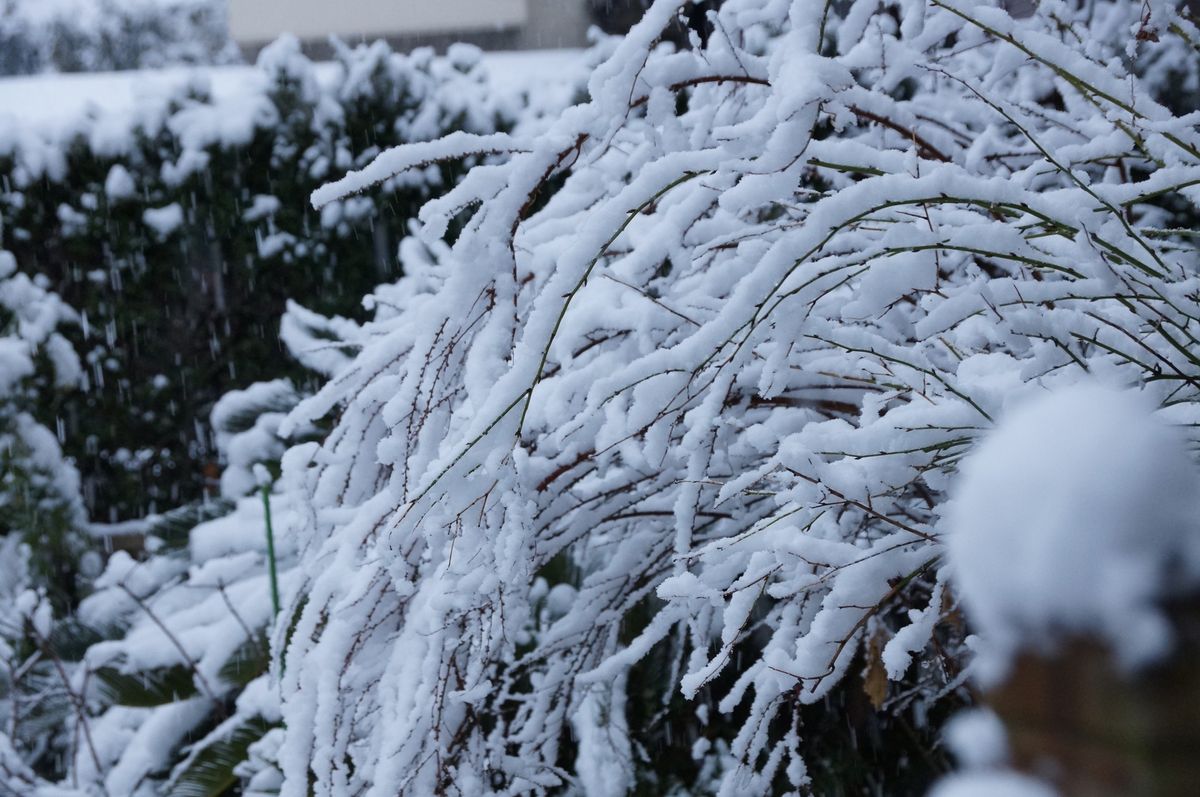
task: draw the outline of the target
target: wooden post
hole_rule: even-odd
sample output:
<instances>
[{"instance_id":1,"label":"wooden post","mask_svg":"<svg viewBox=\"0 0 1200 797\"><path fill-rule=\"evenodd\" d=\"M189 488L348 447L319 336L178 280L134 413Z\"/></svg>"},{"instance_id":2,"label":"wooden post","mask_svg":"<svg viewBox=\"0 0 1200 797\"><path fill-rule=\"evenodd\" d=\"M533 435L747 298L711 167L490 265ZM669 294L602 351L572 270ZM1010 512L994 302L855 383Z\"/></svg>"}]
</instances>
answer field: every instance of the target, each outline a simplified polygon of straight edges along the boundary
<instances>
[{"instance_id":1,"label":"wooden post","mask_svg":"<svg viewBox=\"0 0 1200 797\"><path fill-rule=\"evenodd\" d=\"M1025 653L1018 658L1007 681L986 696L1008 729L1015 766L1052 783L1064 797L1193 797L1200 794L1200 602L1199 598L1171 609L1178 640L1171 656L1159 664L1134 673L1121 672L1107 648L1090 640L1074 639L1052 654Z\"/></svg>"}]
</instances>

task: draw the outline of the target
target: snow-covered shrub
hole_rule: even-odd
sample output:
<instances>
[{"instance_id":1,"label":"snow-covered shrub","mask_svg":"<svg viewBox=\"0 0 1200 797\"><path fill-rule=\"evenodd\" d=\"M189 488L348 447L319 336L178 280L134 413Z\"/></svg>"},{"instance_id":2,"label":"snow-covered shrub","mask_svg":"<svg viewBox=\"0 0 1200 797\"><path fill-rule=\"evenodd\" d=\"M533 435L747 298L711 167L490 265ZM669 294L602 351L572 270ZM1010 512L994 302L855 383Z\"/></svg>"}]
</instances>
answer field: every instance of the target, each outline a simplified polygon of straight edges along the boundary
<instances>
[{"instance_id":1,"label":"snow-covered shrub","mask_svg":"<svg viewBox=\"0 0 1200 797\"><path fill-rule=\"evenodd\" d=\"M391 151L313 196L318 207L447 158L489 154L457 187L423 207L418 238L404 244L406 277L373 295L377 314L338 349L352 358L282 428L334 415L336 425L317 451L288 461L310 507L296 531L304 575L293 583L274 640L283 650L283 795L548 793L573 785L585 794L919 793L946 706L965 699L963 627L943 561L944 501L962 455L1018 400L1085 379L1139 389L1175 424L1200 422L1200 281L1195 228L1200 187L1200 120L1164 106L1195 85L1200 31L1169 2L1042 2L1027 19L975 0L789 0L726 0L706 45L682 51L656 45L685 0L660 0L590 76L590 97L538 134L456 135ZM827 729L849 728L861 748L876 733L890 752L861 767ZM441 237L465 209L468 218L448 248ZM879 713L864 725L863 690Z\"/></svg>"},{"instance_id":2,"label":"snow-covered shrub","mask_svg":"<svg viewBox=\"0 0 1200 797\"><path fill-rule=\"evenodd\" d=\"M78 668L77 680L88 689L90 731L98 741L95 750L77 746L62 779L103 785L109 794L221 795L255 774L238 770L253 764L248 750L279 724L278 688L269 672L268 628L274 618L270 579L275 564L285 587L294 579L294 545L287 535L276 536L273 561L268 559L266 506L258 491L232 502L211 505L209 515L225 512L181 534L163 534L168 527L156 524L146 531L152 553L141 562L122 552L115 554L78 612L82 623L98 628L116 626L123 630L111 639L91 644ZM269 504L274 527L295 525L288 517L298 509L276 494Z\"/></svg>"},{"instance_id":3,"label":"snow-covered shrub","mask_svg":"<svg viewBox=\"0 0 1200 797\"><path fill-rule=\"evenodd\" d=\"M294 537L282 532L268 541L268 528L294 528L298 490L270 489L269 475L263 487L227 480L225 497L114 526L91 527L112 541L137 539L133 550L117 549L69 619L58 619L37 587L48 580L30 572L31 552L45 547L13 535L0 539L0 719L0 744L11 743L0 751L0 784L21 783L20 794L56 794L54 781L91 794L98 788L111 795L159 794L216 796L240 787L269 787L281 778L273 762L280 731L277 677L269 674L268 628L277 614L272 596L276 574L285 587L296 578ZM278 471L282 447L272 430L298 397L288 383L270 383L224 397L214 412L222 449L235 474L250 466Z\"/></svg>"},{"instance_id":4,"label":"snow-covered shrub","mask_svg":"<svg viewBox=\"0 0 1200 797\"><path fill-rule=\"evenodd\" d=\"M454 164L432 167L372 193L313 212L305 201L310 191L332 176L368 162L381 148L438 137L456 129L489 134L514 114L507 92L492 91L477 49L456 47L445 57L426 50L399 55L381 44L339 51L336 62L318 68L301 55L297 41L284 39L263 52L257 69L238 70L242 85L227 90L200 77L169 91L146 91L130 109L102 110L87 118L66 120L47 131L0 113L0 237L30 274L42 274L83 316L74 338L87 366L90 388L61 411L65 446L79 463L88 509L97 522L125 521L199 499L217 477L216 449L208 421L213 403L227 391L278 378L305 379L305 371L283 355L276 326L289 298L321 313L363 317L360 300L372 287L400 275L394 250L420 205L462 170Z\"/></svg>"},{"instance_id":5,"label":"snow-covered shrub","mask_svg":"<svg viewBox=\"0 0 1200 797\"><path fill-rule=\"evenodd\" d=\"M78 356L64 335L67 326L78 322L78 314L46 286L46 279L34 279L16 270L16 258L9 252L0 250L0 537L16 536L27 549L25 566L34 570L38 584L51 591L58 610L70 609L79 593L79 561L87 545L82 536L85 519L78 474L72 463L64 459L58 436L39 419L61 405L65 396L81 386L83 374Z\"/></svg>"},{"instance_id":6,"label":"snow-covered shrub","mask_svg":"<svg viewBox=\"0 0 1200 797\"><path fill-rule=\"evenodd\" d=\"M0 0L0 76L53 71L103 71L142 68L157 68L169 65L226 63L236 61L240 55L229 37L225 0Z\"/></svg>"},{"instance_id":7,"label":"snow-covered shrub","mask_svg":"<svg viewBox=\"0 0 1200 797\"><path fill-rule=\"evenodd\" d=\"M267 675L275 577L285 590L295 581L295 515L305 510L303 491L276 480L286 448L277 427L303 394L309 367L326 378L345 364L342 340L358 326L327 314L354 314L365 291L398 275L394 247L422 202L462 173L461 163L437 164L316 214L305 197L332 174L370 162L381 148L461 130L489 134L516 115L516 91L493 91L474 47L396 55L383 45L339 50L337 63L318 68L302 57L293 39L267 49L239 92L211 95L201 81L165 97L140 98L133 114L105 112L48 134L14 120L0 120L0 234L22 262L5 253L0 273L1 439L38 442L34 452L9 444L0 455L53 467L29 473L68 495L69 518L29 486L26 470L6 465L0 532L20 509L38 523L3 539L4 572L0 574L0 734L0 783L26 795L76 787L86 793L211 795L273 790L281 777L273 762L281 740L277 679ZM101 566L100 552L111 555L98 578L85 585L71 572L39 572L43 564ZM69 552L40 530L61 519ZM80 499L80 476L59 449L59 443L82 464L85 501ZM62 599L41 594L60 583L73 587ZM291 444L320 431L293 425ZM275 337L286 300L295 297L283 322L282 342ZM80 310L72 311L47 286L54 285ZM55 375L62 391L48 392L47 375Z\"/></svg>"},{"instance_id":8,"label":"snow-covered shrub","mask_svg":"<svg viewBox=\"0 0 1200 797\"><path fill-rule=\"evenodd\" d=\"M107 637L88 646L73 670L72 682L87 703L87 723L96 744L71 746L60 780L101 785L108 794L163 794L213 797L234 790L274 789L281 777L274 761L281 734L278 673L270 673L269 630L278 613L278 585L286 589L297 579L295 536L288 531L301 525L303 491L275 481L286 449L276 430L301 397L289 381L280 379L225 394L213 409L212 423L225 467L219 500L201 502L138 521L103 528L104 533L137 534L142 540L138 558L117 550L78 609L78 624ZM311 428L293 432L292 443L319 432ZM289 456L304 456L307 449L294 445Z\"/></svg>"},{"instance_id":9,"label":"snow-covered shrub","mask_svg":"<svg viewBox=\"0 0 1200 797\"><path fill-rule=\"evenodd\" d=\"M27 566L28 548L18 534L8 534L0 538L0 788L17 795L32 791L37 778L15 745L12 735L16 735L19 743L24 729L20 721L24 694L33 691L22 684L21 667L36 654L36 645L29 645L30 609L39 608L36 593L29 592Z\"/></svg>"},{"instance_id":10,"label":"snow-covered shrub","mask_svg":"<svg viewBox=\"0 0 1200 797\"><path fill-rule=\"evenodd\" d=\"M78 358L60 329L78 321L78 315L41 281L17 272L14 255L0 249L0 786L18 794L29 794L35 779L33 767L54 759L63 749L63 725L68 724L76 698L69 685L69 666L57 657L62 645L57 618L72 609L85 588L89 549L77 471L64 457L56 433L36 419L46 407L55 408L64 393L78 387L82 373Z\"/></svg>"}]
</instances>

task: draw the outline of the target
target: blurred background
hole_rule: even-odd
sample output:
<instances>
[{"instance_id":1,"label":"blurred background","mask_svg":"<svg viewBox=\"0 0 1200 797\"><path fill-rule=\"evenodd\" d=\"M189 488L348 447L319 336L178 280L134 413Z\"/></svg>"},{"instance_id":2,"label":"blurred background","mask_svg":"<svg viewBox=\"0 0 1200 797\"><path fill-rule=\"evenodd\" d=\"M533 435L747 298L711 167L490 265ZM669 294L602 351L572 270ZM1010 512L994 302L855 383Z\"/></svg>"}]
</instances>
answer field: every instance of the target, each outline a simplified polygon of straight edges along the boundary
<instances>
[{"instance_id":1,"label":"blurred background","mask_svg":"<svg viewBox=\"0 0 1200 797\"><path fill-rule=\"evenodd\" d=\"M486 49L518 50L585 46L591 24L609 33L624 32L638 19L648 0L360 0L348 3L323 0L0 0L0 75L18 75L45 72L107 71L191 64L219 64L253 61L260 49L283 33L295 34L303 43L307 54L318 57L330 55L330 35L349 43L385 38L396 50L429 44L440 48L457 41L474 43Z\"/></svg>"}]
</instances>

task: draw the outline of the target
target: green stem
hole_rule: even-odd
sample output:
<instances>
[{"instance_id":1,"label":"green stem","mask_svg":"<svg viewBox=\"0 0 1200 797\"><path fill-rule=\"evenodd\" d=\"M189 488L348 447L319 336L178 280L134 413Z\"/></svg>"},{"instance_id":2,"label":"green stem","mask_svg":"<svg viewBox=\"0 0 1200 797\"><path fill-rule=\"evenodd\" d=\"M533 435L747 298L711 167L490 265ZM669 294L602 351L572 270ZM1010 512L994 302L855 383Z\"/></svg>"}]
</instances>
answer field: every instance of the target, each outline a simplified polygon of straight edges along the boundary
<instances>
[{"instance_id":1,"label":"green stem","mask_svg":"<svg viewBox=\"0 0 1200 797\"><path fill-rule=\"evenodd\" d=\"M263 484L262 489L262 495L265 513L265 522L271 593L274 615L278 615L280 608L276 558L270 502L270 484Z\"/></svg>"}]
</instances>

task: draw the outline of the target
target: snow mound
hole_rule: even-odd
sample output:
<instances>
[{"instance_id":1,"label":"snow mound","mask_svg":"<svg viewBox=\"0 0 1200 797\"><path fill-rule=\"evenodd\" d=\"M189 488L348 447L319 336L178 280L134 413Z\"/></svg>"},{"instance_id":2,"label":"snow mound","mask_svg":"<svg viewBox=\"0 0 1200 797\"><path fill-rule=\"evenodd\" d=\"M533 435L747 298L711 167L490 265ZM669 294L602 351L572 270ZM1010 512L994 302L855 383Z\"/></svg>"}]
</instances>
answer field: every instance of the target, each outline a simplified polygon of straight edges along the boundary
<instances>
[{"instance_id":1,"label":"snow mound","mask_svg":"<svg viewBox=\"0 0 1200 797\"><path fill-rule=\"evenodd\" d=\"M1169 628L1155 607L1157 600L1194 585L1200 576L1196 533L1197 475L1180 433L1153 417L1151 405L1140 394L1082 385L1044 396L1016 409L964 464L957 493L949 511L948 551L958 578L961 595L984 640L979 673L985 679L1001 675L1011 654L1021 647L1044 647L1060 633L1094 636L1109 642L1124 665L1138 665L1159 656L1170 643Z\"/></svg>"}]
</instances>

